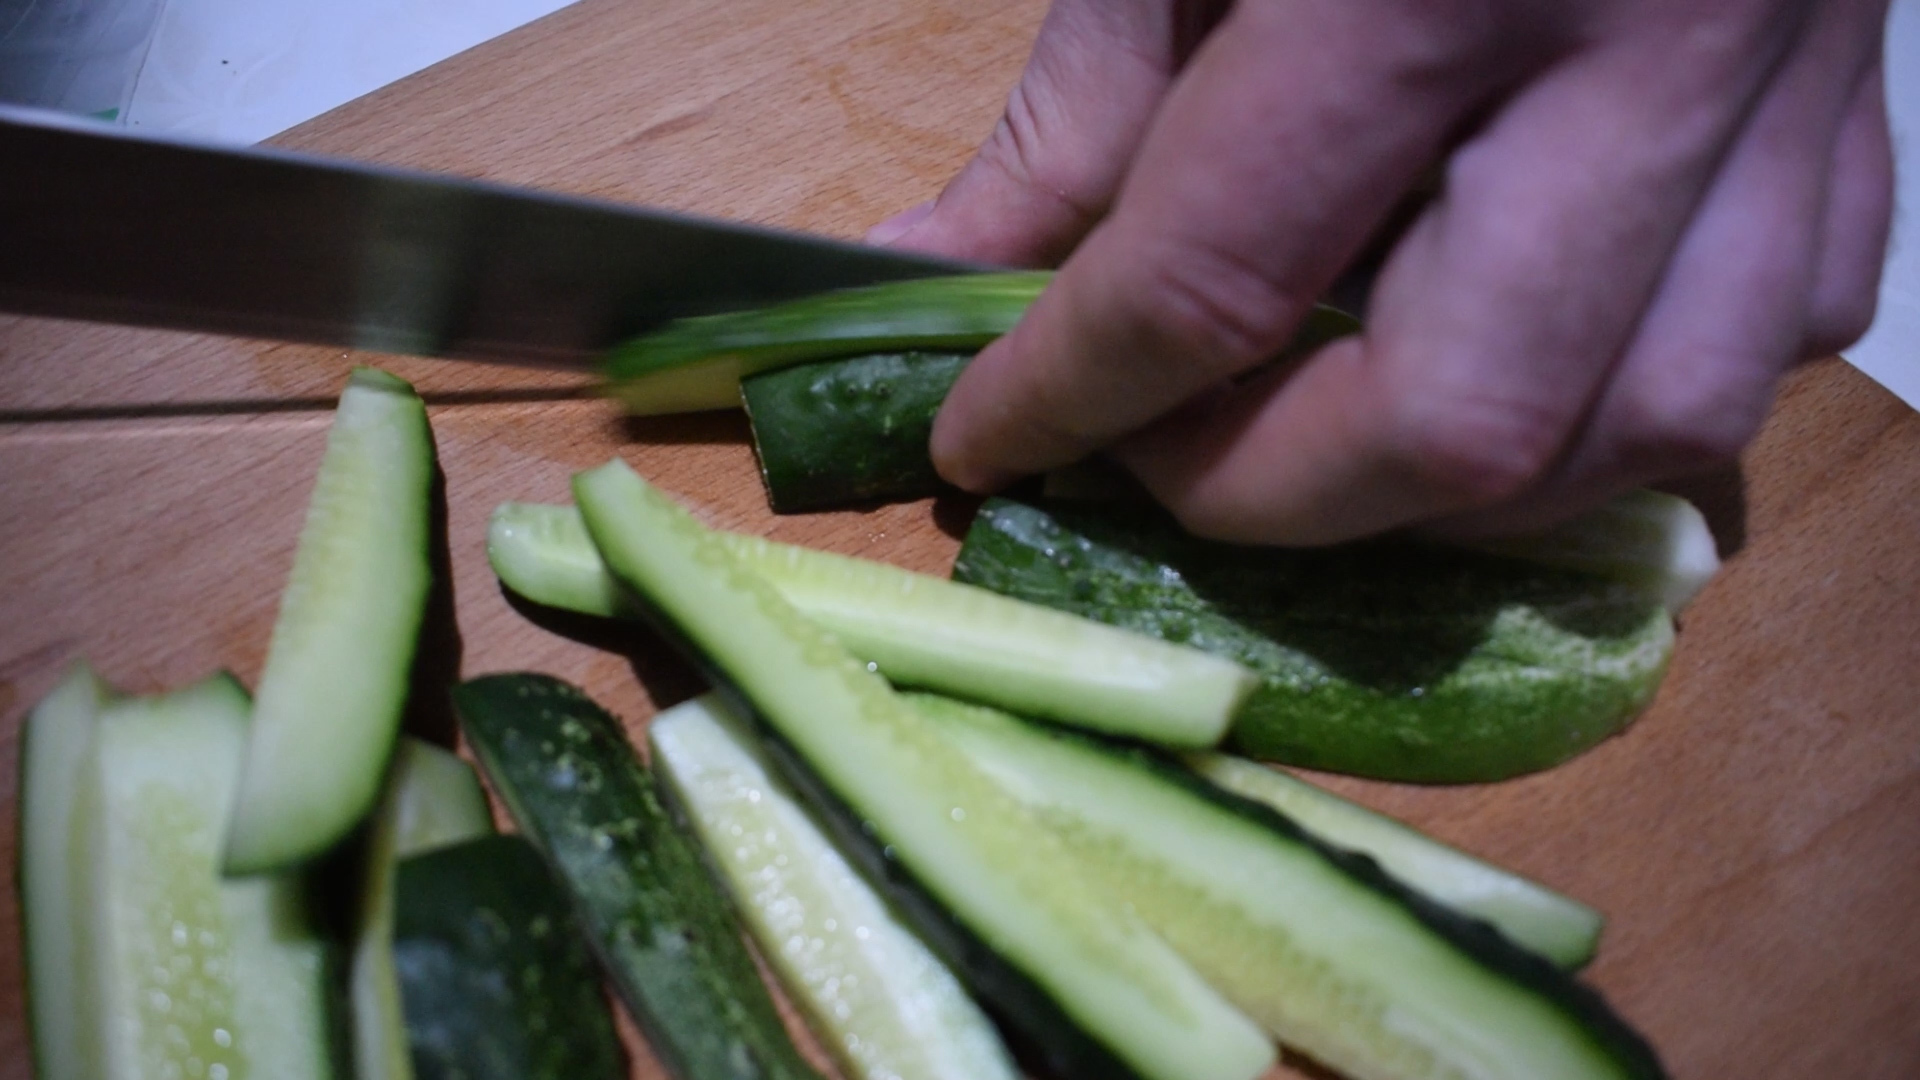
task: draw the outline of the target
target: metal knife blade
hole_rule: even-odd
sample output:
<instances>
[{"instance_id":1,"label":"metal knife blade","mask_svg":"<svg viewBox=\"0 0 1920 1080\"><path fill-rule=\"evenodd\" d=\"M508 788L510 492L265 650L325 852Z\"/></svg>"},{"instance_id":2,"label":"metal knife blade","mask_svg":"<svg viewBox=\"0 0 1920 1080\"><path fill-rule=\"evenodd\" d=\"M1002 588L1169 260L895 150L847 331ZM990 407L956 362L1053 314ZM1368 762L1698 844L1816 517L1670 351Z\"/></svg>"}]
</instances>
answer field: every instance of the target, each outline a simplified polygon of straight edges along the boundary
<instances>
[{"instance_id":1,"label":"metal knife blade","mask_svg":"<svg viewBox=\"0 0 1920 1080\"><path fill-rule=\"evenodd\" d=\"M567 368L588 366L610 345L675 318L768 303L825 290L981 268L810 236L487 183L267 149L239 149L139 136L47 112L0 106L0 311Z\"/></svg>"}]
</instances>

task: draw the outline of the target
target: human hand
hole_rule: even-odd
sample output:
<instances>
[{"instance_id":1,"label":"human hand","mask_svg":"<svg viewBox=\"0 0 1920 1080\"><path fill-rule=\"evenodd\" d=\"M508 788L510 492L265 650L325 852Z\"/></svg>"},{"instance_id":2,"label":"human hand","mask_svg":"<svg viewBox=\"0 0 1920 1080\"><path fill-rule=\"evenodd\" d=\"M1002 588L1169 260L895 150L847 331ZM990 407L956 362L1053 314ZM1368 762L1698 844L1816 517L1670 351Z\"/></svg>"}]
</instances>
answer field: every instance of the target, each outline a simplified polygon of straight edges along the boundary
<instances>
[{"instance_id":1,"label":"human hand","mask_svg":"<svg viewBox=\"0 0 1920 1080\"><path fill-rule=\"evenodd\" d=\"M1293 544L1330 542L1410 524L1463 533L1544 526L1627 488L1730 460L1754 435L1786 368L1851 343L1870 323L1890 214L1892 169L1879 64L1886 0L1056 0L1000 126L936 202L876 227L872 240L988 262L1065 265L1019 326L973 361L938 416L931 447L946 478L976 492L1104 450L1135 473L1191 530L1222 539ZM1367 330L1282 369L1259 370L1414 185L1439 164L1445 182L1393 247L1371 293Z\"/></svg>"}]
</instances>

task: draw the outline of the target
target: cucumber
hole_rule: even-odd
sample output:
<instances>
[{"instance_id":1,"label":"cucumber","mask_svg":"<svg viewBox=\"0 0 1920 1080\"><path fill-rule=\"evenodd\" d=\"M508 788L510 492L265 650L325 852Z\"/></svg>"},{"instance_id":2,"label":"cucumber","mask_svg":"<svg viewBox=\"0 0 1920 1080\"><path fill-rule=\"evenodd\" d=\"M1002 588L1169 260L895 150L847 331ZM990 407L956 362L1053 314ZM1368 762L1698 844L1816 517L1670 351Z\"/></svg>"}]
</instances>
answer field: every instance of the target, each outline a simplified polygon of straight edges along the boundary
<instances>
[{"instance_id":1,"label":"cucumber","mask_svg":"<svg viewBox=\"0 0 1920 1080\"><path fill-rule=\"evenodd\" d=\"M1184 762L1201 776L1235 795L1268 805L1327 842L1371 856L1386 871L1415 890L1456 911L1489 922L1520 946L1541 954L1566 969L1577 969L1593 958L1603 921L1599 912L1582 903L1439 842L1410 827L1276 769L1221 753L1188 754Z\"/></svg>"},{"instance_id":2,"label":"cucumber","mask_svg":"<svg viewBox=\"0 0 1920 1080\"><path fill-rule=\"evenodd\" d=\"M1642 489L1628 492L1579 517L1534 535L1474 539L1466 543L1480 550L1630 582L1653 593L1676 615L1710 580L1721 566L1716 543L1703 514L1687 500L1667 493Z\"/></svg>"},{"instance_id":3,"label":"cucumber","mask_svg":"<svg viewBox=\"0 0 1920 1080\"><path fill-rule=\"evenodd\" d=\"M520 836L482 836L403 859L396 871L392 953L404 1002L413 1073L422 1080L626 1080L626 1063L597 973L565 896L555 884L540 854Z\"/></svg>"},{"instance_id":4,"label":"cucumber","mask_svg":"<svg viewBox=\"0 0 1920 1080\"><path fill-rule=\"evenodd\" d=\"M770 502L777 513L793 513L877 500L908 500L936 493L942 487L927 450L936 413L967 362L966 354L912 353L847 357L754 375L742 381L741 390ZM1283 363L1358 330L1358 322L1343 312L1324 306L1315 308L1277 362Z\"/></svg>"},{"instance_id":5,"label":"cucumber","mask_svg":"<svg viewBox=\"0 0 1920 1080\"><path fill-rule=\"evenodd\" d=\"M1674 626L1658 597L1629 582L1453 548L1381 540L1313 550L1250 548L1193 539L1156 508L1098 504L1030 505L997 498L982 506L955 563L954 579L1228 657L1260 673L1263 682L1236 715L1230 743L1251 756L1312 768L1414 782L1491 781L1550 767L1571 758L1624 727L1652 698L1671 656Z\"/></svg>"},{"instance_id":6,"label":"cucumber","mask_svg":"<svg viewBox=\"0 0 1920 1080\"><path fill-rule=\"evenodd\" d=\"M691 840L668 818L620 723L574 688L544 675L511 674L472 679L453 690L459 721L496 792L573 898L579 919L625 1002L659 1056L680 1080L818 1080L795 1050L731 916L727 901Z\"/></svg>"},{"instance_id":7,"label":"cucumber","mask_svg":"<svg viewBox=\"0 0 1920 1080\"><path fill-rule=\"evenodd\" d=\"M746 720L711 693L668 710L649 723L648 738L663 791L697 834L769 964L804 1011L849 1080L1017 1080L1018 1076L995 1030L954 977L846 861L760 755Z\"/></svg>"},{"instance_id":8,"label":"cucumber","mask_svg":"<svg viewBox=\"0 0 1920 1080\"><path fill-rule=\"evenodd\" d=\"M1253 673L1219 657L894 566L786 545L746 535L716 532L712 535L730 554L772 584L789 603L896 684L930 688L1076 726L1182 747L1209 747L1220 740L1236 710L1257 685ZM590 614L636 618L640 610L608 573L575 509L508 502L497 509L490 524L488 550L495 571L512 590L536 602Z\"/></svg>"},{"instance_id":9,"label":"cucumber","mask_svg":"<svg viewBox=\"0 0 1920 1080\"><path fill-rule=\"evenodd\" d=\"M472 768L452 753L404 736L397 745L383 800L368 830L363 856L360 901L349 978L356 1080L405 1080L413 1076L406 1023L394 963L393 945L395 864L401 857L491 834L492 821L484 792Z\"/></svg>"},{"instance_id":10,"label":"cucumber","mask_svg":"<svg viewBox=\"0 0 1920 1080\"><path fill-rule=\"evenodd\" d=\"M935 413L973 354L913 352L821 361L762 373L742 380L741 398L751 426L755 450L771 507L777 513L799 513L879 500L904 501L938 493L944 486L929 457L928 445Z\"/></svg>"},{"instance_id":11,"label":"cucumber","mask_svg":"<svg viewBox=\"0 0 1920 1080\"><path fill-rule=\"evenodd\" d=\"M574 478L575 494L591 535L613 573L736 694L749 704L784 761L806 763L789 777L863 860L863 867L990 1009L1025 1037L1060 1076L1172 1080L1250 1080L1270 1064L1274 1051L1264 1036L1120 905L1064 867L1064 852L1036 820L951 747L929 721L902 702L881 677L805 618L688 514L617 461Z\"/></svg>"},{"instance_id":12,"label":"cucumber","mask_svg":"<svg viewBox=\"0 0 1920 1080\"><path fill-rule=\"evenodd\" d=\"M762 309L685 319L614 349L603 367L609 390L636 416L740 407L740 381L748 375L808 360L911 349L978 349L1010 329L1051 278L1050 271L1019 271L915 279L826 293Z\"/></svg>"},{"instance_id":13,"label":"cucumber","mask_svg":"<svg viewBox=\"0 0 1920 1080\"><path fill-rule=\"evenodd\" d=\"M1078 867L1132 908L1234 1002L1286 1044L1355 1080L1423 1080L1433 1076L1484 1080L1621 1080L1664 1076L1653 1050L1593 992L1483 923L1462 918L1397 882L1370 859L1331 848L1270 808L1228 795L1144 750L1106 749L1081 736L1043 731L1007 715L945 699L913 696L913 705L937 719L955 744L1066 840Z\"/></svg>"},{"instance_id":14,"label":"cucumber","mask_svg":"<svg viewBox=\"0 0 1920 1080\"><path fill-rule=\"evenodd\" d=\"M424 406L408 384L374 368L356 368L340 400L270 644L225 851L227 873L257 873L297 865L327 850L348 833L376 802L408 693L409 678L430 585L429 546L434 450Z\"/></svg>"},{"instance_id":15,"label":"cucumber","mask_svg":"<svg viewBox=\"0 0 1920 1080\"><path fill-rule=\"evenodd\" d=\"M222 878L219 867L220 835L235 795L250 705L238 682L220 675L162 697L129 699L110 706L100 717L81 792L75 831L81 980L89 1000L82 1011L88 1055L82 1074L100 1080L197 1076L230 1080L316 1080L334 1075L328 987L329 949L311 922L301 881L290 875Z\"/></svg>"},{"instance_id":16,"label":"cucumber","mask_svg":"<svg viewBox=\"0 0 1920 1080\"><path fill-rule=\"evenodd\" d=\"M81 897L75 893L75 801L88 761L98 714L118 697L84 661L75 663L55 689L35 706L24 722L19 753L18 879L22 921L22 940L35 1075L41 1080L82 1080L86 1076L84 1040L92 1036L84 1022L89 996L76 952Z\"/></svg>"}]
</instances>

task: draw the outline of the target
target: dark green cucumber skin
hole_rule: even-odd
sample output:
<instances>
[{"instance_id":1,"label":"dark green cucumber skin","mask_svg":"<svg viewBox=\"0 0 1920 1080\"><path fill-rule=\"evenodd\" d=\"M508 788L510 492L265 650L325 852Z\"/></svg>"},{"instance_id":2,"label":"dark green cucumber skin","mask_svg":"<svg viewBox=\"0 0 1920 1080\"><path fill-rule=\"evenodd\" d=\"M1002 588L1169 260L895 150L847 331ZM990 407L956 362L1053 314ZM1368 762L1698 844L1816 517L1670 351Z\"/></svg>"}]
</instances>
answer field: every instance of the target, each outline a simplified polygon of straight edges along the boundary
<instances>
[{"instance_id":1,"label":"dark green cucumber skin","mask_svg":"<svg viewBox=\"0 0 1920 1080\"><path fill-rule=\"evenodd\" d=\"M956 562L954 579L1235 659L1259 673L1263 681L1236 718L1230 741L1243 753L1300 766L1404 781L1443 783L1502 779L1560 764L1617 731L1647 703L1659 674L1630 686L1561 669L1548 678L1463 685L1462 665L1500 665L1518 645L1493 624L1501 610L1522 605L1595 644L1602 654L1622 656L1671 641L1672 623L1657 599L1628 584L1442 546L1383 540L1309 550L1242 547L1192 538L1156 507L1114 504L1022 503L996 498L981 507Z\"/></svg>"},{"instance_id":2,"label":"dark green cucumber skin","mask_svg":"<svg viewBox=\"0 0 1920 1080\"><path fill-rule=\"evenodd\" d=\"M944 487L929 457L928 442L936 413L972 355L964 352L907 352L829 359L751 376L742 381L742 393L771 506L778 513L807 512L878 501L905 501L936 494ZM1313 310L1280 360L1297 357L1358 329L1359 323L1345 313L1323 305Z\"/></svg>"},{"instance_id":3,"label":"dark green cucumber skin","mask_svg":"<svg viewBox=\"0 0 1920 1080\"><path fill-rule=\"evenodd\" d=\"M582 939L573 912L538 851L520 836L488 836L402 860L396 869L394 955L416 1080L623 1080L628 1075L624 1054L600 984L598 970Z\"/></svg>"},{"instance_id":4,"label":"dark green cucumber skin","mask_svg":"<svg viewBox=\"0 0 1920 1080\"><path fill-rule=\"evenodd\" d=\"M848 806L808 765L804 756L784 738L726 672L707 658L670 616L638 592L639 614L706 676L709 683L739 714L748 718L779 773L818 814L833 841L870 884L893 904L923 941L958 976L997 1024L1017 1059L1040 1062L1056 1080L1143 1080L1138 1072L1081 1029L1051 996L958 919L877 839L877 829Z\"/></svg>"},{"instance_id":5,"label":"dark green cucumber skin","mask_svg":"<svg viewBox=\"0 0 1920 1080\"><path fill-rule=\"evenodd\" d=\"M569 892L591 941L655 1051L681 1080L820 1080L795 1049L732 918L730 905L693 842L665 813L652 777L641 764L620 723L576 688L546 675L506 674L472 679L453 690L459 720L489 778L523 831L538 845Z\"/></svg>"},{"instance_id":6,"label":"dark green cucumber skin","mask_svg":"<svg viewBox=\"0 0 1920 1080\"><path fill-rule=\"evenodd\" d=\"M1601 993L1578 981L1547 958L1518 945L1490 923L1462 914L1419 893L1383 869L1371 856L1327 843L1275 808L1222 789L1160 751L1061 728L1049 728L1052 737L1106 751L1159 780L1267 830L1284 842L1309 849L1337 873L1397 904L1426 929L1481 966L1554 1005L1586 1031L1592 1043L1619 1066L1622 1080L1663 1080L1667 1075L1651 1045L1612 1009Z\"/></svg>"},{"instance_id":7,"label":"dark green cucumber skin","mask_svg":"<svg viewBox=\"0 0 1920 1080\"><path fill-rule=\"evenodd\" d=\"M936 494L943 486L927 451L933 417L970 358L970 353L910 352L873 355L805 364L750 376L740 383L770 504L776 513L799 513L876 500L908 500Z\"/></svg>"}]
</instances>

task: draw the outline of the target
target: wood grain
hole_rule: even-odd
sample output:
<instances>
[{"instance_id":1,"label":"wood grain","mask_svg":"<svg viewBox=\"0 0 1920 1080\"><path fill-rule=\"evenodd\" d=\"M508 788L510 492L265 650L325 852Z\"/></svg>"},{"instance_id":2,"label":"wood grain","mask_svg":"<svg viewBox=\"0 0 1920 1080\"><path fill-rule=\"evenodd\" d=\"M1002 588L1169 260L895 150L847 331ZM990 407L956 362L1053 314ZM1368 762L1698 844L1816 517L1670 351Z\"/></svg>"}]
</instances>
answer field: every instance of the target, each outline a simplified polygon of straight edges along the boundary
<instances>
[{"instance_id":1,"label":"wood grain","mask_svg":"<svg viewBox=\"0 0 1920 1080\"><path fill-rule=\"evenodd\" d=\"M1742 470L1700 488L1738 554L1686 615L1674 668L1654 707L1623 736L1559 770L1500 785L1430 790L1327 777L1334 787L1599 905L1610 921L1592 980L1657 1043L1678 1077L1909 1077L1920 1074L1920 561L1920 417L1848 367L1832 361L1796 372ZM504 498L562 500L570 472L620 454L716 524L944 572L970 507L964 500L787 519L768 514L737 417L628 421L546 373L30 320L3 320L0 331L0 807L0 860L12 866L15 733L22 713L81 654L128 690L158 690L223 666L255 678L334 397L350 364L376 360L417 381L428 395L446 472L458 638L447 658L467 674L531 667L579 682L634 725L699 684L647 635L579 640L579 627L529 621L494 585L481 549L486 514ZM278 141L290 146L853 236L877 218L933 194L993 122L1042 10L1039 2L588 0L318 119ZM0 1080L28 1076L13 890L0 897Z\"/></svg>"}]
</instances>

